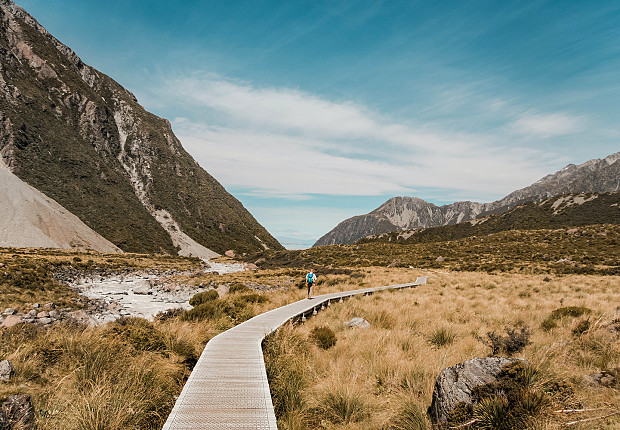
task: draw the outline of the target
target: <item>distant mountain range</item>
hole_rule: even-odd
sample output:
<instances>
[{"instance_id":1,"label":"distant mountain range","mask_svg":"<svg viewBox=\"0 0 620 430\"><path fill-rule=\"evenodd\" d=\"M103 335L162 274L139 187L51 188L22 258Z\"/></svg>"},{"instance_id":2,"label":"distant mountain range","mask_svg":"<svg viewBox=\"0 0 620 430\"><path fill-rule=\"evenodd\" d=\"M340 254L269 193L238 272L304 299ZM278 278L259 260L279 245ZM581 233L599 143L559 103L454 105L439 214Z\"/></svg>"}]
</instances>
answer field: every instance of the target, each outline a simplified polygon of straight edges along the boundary
<instances>
[{"instance_id":1,"label":"distant mountain range","mask_svg":"<svg viewBox=\"0 0 620 430\"><path fill-rule=\"evenodd\" d=\"M620 191L620 151L603 159L594 159L580 165L571 164L556 173L546 176L528 187L515 191L500 200L487 204L465 201L442 206L438 206L415 197L394 197L370 213L350 218L342 222L318 240L314 246L337 244L350 244L366 236L395 232L457 224L493 214L503 213L524 203L544 200L554 196L581 193L600 193Z\"/></svg>"},{"instance_id":2,"label":"distant mountain range","mask_svg":"<svg viewBox=\"0 0 620 430\"><path fill-rule=\"evenodd\" d=\"M361 239L356 243L385 242L408 243L406 244L452 241L474 236L484 236L510 230L526 230L557 229L569 227L575 227L575 234L579 231L578 227L590 225L612 224L620 225L620 191L611 193L589 193L571 194L552 197L541 201L524 203L503 213L481 217L462 223L415 230L386 233L368 236Z\"/></svg>"},{"instance_id":3,"label":"distant mountain range","mask_svg":"<svg viewBox=\"0 0 620 430\"><path fill-rule=\"evenodd\" d=\"M192 159L173 133L169 122L146 111L131 93L106 75L83 63L75 53L52 36L29 14L9 0L0 0L0 158L13 174L80 219L85 225L123 251L140 252L158 252L209 257L230 249L240 252L256 251L267 248L282 249L281 245L262 227L242 205ZM21 246L19 241L14 243L0 231L0 246ZM5 223L10 223L9 216L20 217L18 211L2 211Z\"/></svg>"}]
</instances>

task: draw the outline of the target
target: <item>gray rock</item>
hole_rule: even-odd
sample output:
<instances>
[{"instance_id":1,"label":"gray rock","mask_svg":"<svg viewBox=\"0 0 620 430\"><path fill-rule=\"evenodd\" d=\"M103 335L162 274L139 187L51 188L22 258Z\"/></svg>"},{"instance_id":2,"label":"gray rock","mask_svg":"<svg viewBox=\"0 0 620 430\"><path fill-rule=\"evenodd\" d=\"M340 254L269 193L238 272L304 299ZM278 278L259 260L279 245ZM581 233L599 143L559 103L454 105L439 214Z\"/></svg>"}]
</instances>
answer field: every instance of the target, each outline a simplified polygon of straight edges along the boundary
<instances>
[{"instance_id":1,"label":"gray rock","mask_svg":"<svg viewBox=\"0 0 620 430\"><path fill-rule=\"evenodd\" d=\"M11 362L7 360L2 360L4 361L0 361L0 381L9 381L13 378L15 373L14 368Z\"/></svg>"},{"instance_id":2,"label":"gray rock","mask_svg":"<svg viewBox=\"0 0 620 430\"><path fill-rule=\"evenodd\" d=\"M5 316L17 314L17 310L16 310L12 308L6 308L4 312L3 313Z\"/></svg>"},{"instance_id":3,"label":"gray rock","mask_svg":"<svg viewBox=\"0 0 620 430\"><path fill-rule=\"evenodd\" d=\"M30 396L25 394L20 394L11 396L2 404L2 409L8 419L11 428L23 430L35 430L35 418L33 405L32 405Z\"/></svg>"},{"instance_id":4,"label":"gray rock","mask_svg":"<svg viewBox=\"0 0 620 430\"><path fill-rule=\"evenodd\" d=\"M358 327L363 329L367 329L371 327L370 326L369 322L362 318L358 317L354 317L351 321L345 322L342 324L349 327Z\"/></svg>"},{"instance_id":5,"label":"gray rock","mask_svg":"<svg viewBox=\"0 0 620 430\"><path fill-rule=\"evenodd\" d=\"M504 365L517 361L526 361L521 359L497 357L490 357L486 358L475 358L442 370L437 378L432 397L432 401L429 411L430 418L435 423L443 423L447 422L449 414L452 412L458 403L463 402L467 404L473 404L473 389L478 386L485 385L494 381Z\"/></svg>"},{"instance_id":6,"label":"gray rock","mask_svg":"<svg viewBox=\"0 0 620 430\"><path fill-rule=\"evenodd\" d=\"M620 374L620 368L616 372L610 371L604 371L599 373L595 373L588 375L588 379L592 386L600 386L613 388L618 385L618 381L614 373Z\"/></svg>"},{"instance_id":7,"label":"gray rock","mask_svg":"<svg viewBox=\"0 0 620 430\"><path fill-rule=\"evenodd\" d=\"M33 310L34 309L37 309L41 307L42 306L38 303L36 303L32 305Z\"/></svg>"},{"instance_id":8,"label":"gray rock","mask_svg":"<svg viewBox=\"0 0 620 430\"><path fill-rule=\"evenodd\" d=\"M151 289L151 285L150 281L146 280L135 281L135 285L132 289L134 294L145 295L149 294L150 292L152 295Z\"/></svg>"},{"instance_id":9,"label":"gray rock","mask_svg":"<svg viewBox=\"0 0 620 430\"><path fill-rule=\"evenodd\" d=\"M49 313L45 311L43 311L36 314L37 318L47 318L49 317Z\"/></svg>"},{"instance_id":10,"label":"gray rock","mask_svg":"<svg viewBox=\"0 0 620 430\"><path fill-rule=\"evenodd\" d=\"M52 323L52 319L48 317L43 317L45 318L39 318L38 321L41 324L45 325L50 324Z\"/></svg>"},{"instance_id":11,"label":"gray rock","mask_svg":"<svg viewBox=\"0 0 620 430\"><path fill-rule=\"evenodd\" d=\"M435 261L436 262L443 262L446 260L441 256L440 256L436 258Z\"/></svg>"},{"instance_id":12,"label":"gray rock","mask_svg":"<svg viewBox=\"0 0 620 430\"><path fill-rule=\"evenodd\" d=\"M60 316L60 312L56 311L57 310L53 310L49 312L49 317L53 319L58 319Z\"/></svg>"},{"instance_id":13,"label":"gray rock","mask_svg":"<svg viewBox=\"0 0 620 430\"><path fill-rule=\"evenodd\" d=\"M28 314L31 317L36 317L38 313L35 309L33 309L29 311Z\"/></svg>"}]
</instances>

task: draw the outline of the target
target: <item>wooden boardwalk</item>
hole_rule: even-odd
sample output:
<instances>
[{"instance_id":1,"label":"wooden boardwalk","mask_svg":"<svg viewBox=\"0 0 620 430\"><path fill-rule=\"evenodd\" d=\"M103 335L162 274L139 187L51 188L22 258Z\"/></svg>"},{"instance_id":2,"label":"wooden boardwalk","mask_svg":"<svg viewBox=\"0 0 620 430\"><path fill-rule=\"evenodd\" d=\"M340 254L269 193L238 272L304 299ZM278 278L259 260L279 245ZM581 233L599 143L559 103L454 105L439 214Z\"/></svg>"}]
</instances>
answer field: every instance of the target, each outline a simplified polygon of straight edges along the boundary
<instances>
[{"instance_id":1,"label":"wooden boardwalk","mask_svg":"<svg viewBox=\"0 0 620 430\"><path fill-rule=\"evenodd\" d=\"M331 302L342 300L353 295L368 294L387 289L396 289L412 287L426 282L427 277L419 277L413 283L371 288L328 294L302 300L270 311L257 316L216 336L209 341L186 383L162 430L225 429L262 429L277 430L276 420L268 384L261 345L263 339L289 320L308 317L317 313Z\"/></svg>"}]
</instances>

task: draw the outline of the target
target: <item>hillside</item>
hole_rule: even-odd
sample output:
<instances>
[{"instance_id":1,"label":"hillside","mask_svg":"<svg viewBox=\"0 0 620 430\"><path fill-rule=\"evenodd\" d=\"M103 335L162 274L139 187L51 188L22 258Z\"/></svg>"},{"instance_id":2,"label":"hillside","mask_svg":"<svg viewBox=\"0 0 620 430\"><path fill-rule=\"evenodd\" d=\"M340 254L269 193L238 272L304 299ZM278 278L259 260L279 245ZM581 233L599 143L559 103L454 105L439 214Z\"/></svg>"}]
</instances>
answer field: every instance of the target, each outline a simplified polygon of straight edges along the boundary
<instances>
[{"instance_id":1,"label":"hillside","mask_svg":"<svg viewBox=\"0 0 620 430\"><path fill-rule=\"evenodd\" d=\"M395 232L371 236L360 239L357 243L384 242L394 242L411 244L443 241L460 239L473 236L483 236L509 230L521 230L554 229L565 227L575 227L596 224L620 224L620 192L596 194L571 194L547 199L541 202L532 202L521 205L504 213L485 217L458 224L411 231Z\"/></svg>"},{"instance_id":2,"label":"hillside","mask_svg":"<svg viewBox=\"0 0 620 430\"><path fill-rule=\"evenodd\" d=\"M177 253L210 257L230 249L240 252L283 248L252 216L242 205L192 159L173 133L169 122L146 111L132 94L106 75L83 63L71 49L59 42L22 9L9 0L0 0L0 155L15 175L57 202L84 222L88 226L124 251Z\"/></svg>"},{"instance_id":3,"label":"hillside","mask_svg":"<svg viewBox=\"0 0 620 430\"><path fill-rule=\"evenodd\" d=\"M573 193L599 193L620 191L620 151L603 159L594 159L577 166L572 164L551 175L546 176L528 187L515 191L500 200L485 204L467 201L438 206L415 197L394 197L370 213L350 218L340 223L316 242L314 246L352 243L366 236L394 232L456 224L493 214L505 212L523 203L543 200L550 197Z\"/></svg>"}]
</instances>

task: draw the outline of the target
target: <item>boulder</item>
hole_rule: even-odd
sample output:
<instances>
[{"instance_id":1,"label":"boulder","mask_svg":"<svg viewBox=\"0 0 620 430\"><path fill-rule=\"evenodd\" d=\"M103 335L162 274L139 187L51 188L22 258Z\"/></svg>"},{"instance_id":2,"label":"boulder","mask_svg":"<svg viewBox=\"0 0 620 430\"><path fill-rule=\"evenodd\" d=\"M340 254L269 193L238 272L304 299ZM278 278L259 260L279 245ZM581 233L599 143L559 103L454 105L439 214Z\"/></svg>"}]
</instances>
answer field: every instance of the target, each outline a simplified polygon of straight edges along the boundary
<instances>
[{"instance_id":1,"label":"boulder","mask_svg":"<svg viewBox=\"0 0 620 430\"><path fill-rule=\"evenodd\" d=\"M136 281L135 285L132 289L132 290L134 294L145 295L152 293L151 290L151 284L149 280L138 280L140 281Z\"/></svg>"},{"instance_id":2,"label":"boulder","mask_svg":"<svg viewBox=\"0 0 620 430\"><path fill-rule=\"evenodd\" d=\"M17 314L17 310L16 310L12 308L6 308L4 312L3 311L3 315L12 315Z\"/></svg>"},{"instance_id":3,"label":"boulder","mask_svg":"<svg viewBox=\"0 0 620 430\"><path fill-rule=\"evenodd\" d=\"M32 405L30 396L25 394L20 394L11 396L2 404L2 409L9 421L11 428L23 430L35 430L35 418L33 405Z\"/></svg>"},{"instance_id":4,"label":"boulder","mask_svg":"<svg viewBox=\"0 0 620 430\"><path fill-rule=\"evenodd\" d=\"M370 326L369 322L362 318L358 317L354 317L351 321L345 322L342 324L348 327L358 327L363 329L367 329L371 327Z\"/></svg>"},{"instance_id":5,"label":"boulder","mask_svg":"<svg viewBox=\"0 0 620 430\"><path fill-rule=\"evenodd\" d=\"M447 422L449 415L459 403L473 404L473 388L494 382L505 365L517 361L526 361L521 359L497 357L490 357L486 358L475 358L442 370L437 378L432 396L432 402L428 412L433 423L443 423Z\"/></svg>"},{"instance_id":6,"label":"boulder","mask_svg":"<svg viewBox=\"0 0 620 430\"><path fill-rule=\"evenodd\" d=\"M228 250L224 253L226 257L234 258L235 256L235 252L232 250Z\"/></svg>"},{"instance_id":7,"label":"boulder","mask_svg":"<svg viewBox=\"0 0 620 430\"><path fill-rule=\"evenodd\" d=\"M22 318L20 316L14 315L8 315L3 321L0 327L11 327L16 325L22 322Z\"/></svg>"},{"instance_id":8,"label":"boulder","mask_svg":"<svg viewBox=\"0 0 620 430\"><path fill-rule=\"evenodd\" d=\"M446 260L441 256L440 256L436 258L435 261L436 262L443 262Z\"/></svg>"},{"instance_id":9,"label":"boulder","mask_svg":"<svg viewBox=\"0 0 620 430\"><path fill-rule=\"evenodd\" d=\"M9 381L13 378L15 373L14 368L11 362L7 360L2 360L4 361L0 361L0 381Z\"/></svg>"}]
</instances>

